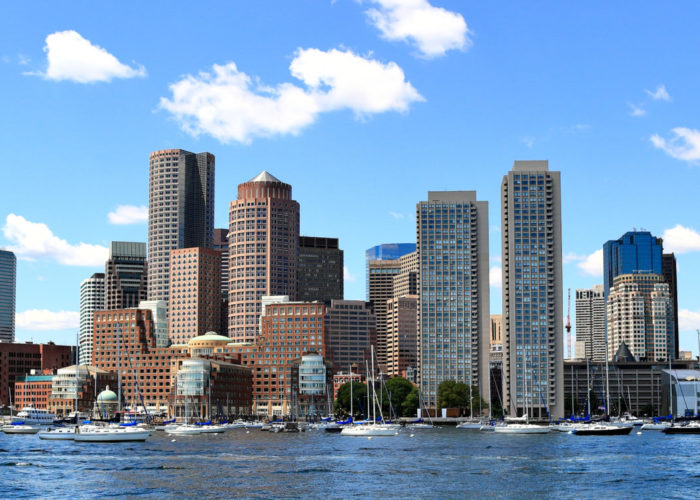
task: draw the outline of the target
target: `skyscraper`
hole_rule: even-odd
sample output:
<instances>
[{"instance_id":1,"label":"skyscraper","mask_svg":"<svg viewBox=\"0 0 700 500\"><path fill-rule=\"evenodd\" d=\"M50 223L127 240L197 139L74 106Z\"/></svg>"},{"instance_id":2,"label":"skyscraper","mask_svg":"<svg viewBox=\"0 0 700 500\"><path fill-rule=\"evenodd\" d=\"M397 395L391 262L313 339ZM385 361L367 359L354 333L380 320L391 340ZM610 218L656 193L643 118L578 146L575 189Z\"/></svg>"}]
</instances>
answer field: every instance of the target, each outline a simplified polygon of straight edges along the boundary
<instances>
[{"instance_id":1,"label":"skyscraper","mask_svg":"<svg viewBox=\"0 0 700 500\"><path fill-rule=\"evenodd\" d=\"M101 273L95 273L89 278L83 280L80 287L79 344L79 364L84 365L92 365L93 343L94 332L93 325L95 312L104 310L105 306L105 274Z\"/></svg>"},{"instance_id":2,"label":"skyscraper","mask_svg":"<svg viewBox=\"0 0 700 500\"><path fill-rule=\"evenodd\" d=\"M676 269L677 269L675 256L674 253L664 254L662 256L662 273L665 281L669 286L673 307L673 341L674 351L673 353L674 359L679 359L679 327L678 304L677 279Z\"/></svg>"},{"instance_id":3,"label":"skyscraper","mask_svg":"<svg viewBox=\"0 0 700 500\"><path fill-rule=\"evenodd\" d=\"M325 310L325 321L324 344L326 348L326 357L333 363L334 371L348 370L351 365L356 364L363 367L365 361L370 362L371 346L376 344L376 319L371 303L357 300L332 300L330 305Z\"/></svg>"},{"instance_id":4,"label":"skyscraper","mask_svg":"<svg viewBox=\"0 0 700 500\"><path fill-rule=\"evenodd\" d=\"M401 376L409 369L416 370L418 361L417 348L417 313L418 295L403 295L387 300L387 322L386 355L387 373L390 377Z\"/></svg>"},{"instance_id":5,"label":"skyscraper","mask_svg":"<svg viewBox=\"0 0 700 500\"><path fill-rule=\"evenodd\" d=\"M489 372L489 285L488 202L477 200L475 191L441 191L428 193L428 200L419 202L416 207L417 235L417 249L419 261L419 297L418 324L420 391L428 406L437 404L437 390L440 382L452 380L478 386L481 394L488 394Z\"/></svg>"},{"instance_id":6,"label":"skyscraper","mask_svg":"<svg viewBox=\"0 0 700 500\"><path fill-rule=\"evenodd\" d=\"M0 249L0 342L14 342L15 334L16 283L16 257L13 252Z\"/></svg>"},{"instance_id":7,"label":"skyscraper","mask_svg":"<svg viewBox=\"0 0 700 500\"><path fill-rule=\"evenodd\" d=\"M503 407L509 415L522 415L527 407L531 416L546 418L548 412L555 418L563 417L563 300L562 277L561 200L560 173L549 170L547 161L515 161L512 170L504 176L501 187L502 231L503 357Z\"/></svg>"},{"instance_id":8,"label":"skyscraper","mask_svg":"<svg viewBox=\"0 0 700 500\"><path fill-rule=\"evenodd\" d=\"M369 300L373 306L376 319L376 355L377 363L384 372L387 368L387 322L388 301L394 297L394 278L398 276L401 270L399 259L392 260L371 260L368 262L369 268Z\"/></svg>"},{"instance_id":9,"label":"skyscraper","mask_svg":"<svg viewBox=\"0 0 700 500\"><path fill-rule=\"evenodd\" d=\"M338 238L333 238L301 236L299 247L298 280L298 300L303 301L317 301L329 302L335 299L343 300L344 291L343 270L343 250L339 249Z\"/></svg>"},{"instance_id":10,"label":"skyscraper","mask_svg":"<svg viewBox=\"0 0 700 500\"><path fill-rule=\"evenodd\" d=\"M121 309L137 307L139 302L147 299L147 277L146 244L138 242L114 242L110 242L109 258L105 266L105 310Z\"/></svg>"},{"instance_id":11,"label":"skyscraper","mask_svg":"<svg viewBox=\"0 0 700 500\"><path fill-rule=\"evenodd\" d=\"M292 187L264 171L253 179L238 186L238 198L229 205L229 251L230 267L229 290L229 336L237 342L252 342L257 339L261 309L261 296L266 295L286 295L294 302L297 297L297 267L299 256L299 204L292 199Z\"/></svg>"},{"instance_id":12,"label":"skyscraper","mask_svg":"<svg viewBox=\"0 0 700 500\"><path fill-rule=\"evenodd\" d=\"M604 287L601 283L590 289L577 289L575 293L575 313L577 356L595 362L605 362L606 324L606 317L607 313L604 295Z\"/></svg>"},{"instance_id":13,"label":"skyscraper","mask_svg":"<svg viewBox=\"0 0 700 500\"><path fill-rule=\"evenodd\" d=\"M371 300L369 297L369 265L370 261L385 260L396 260L405 255L416 251L416 243L391 243L385 244L377 245L365 251L366 257L366 284L367 290L366 294L367 300Z\"/></svg>"},{"instance_id":14,"label":"skyscraper","mask_svg":"<svg viewBox=\"0 0 700 500\"><path fill-rule=\"evenodd\" d=\"M213 243L215 156L209 153L193 153L179 149L168 149L151 153L149 163L149 212L148 235L148 299L168 301L169 285L169 265L170 251L174 249L197 247L211 248Z\"/></svg>"},{"instance_id":15,"label":"skyscraper","mask_svg":"<svg viewBox=\"0 0 700 500\"><path fill-rule=\"evenodd\" d=\"M606 299L615 277L622 274L641 273L647 273L662 274L662 258L663 248L661 239L653 236L647 231L633 231L625 233L620 239L607 241L603 246L604 260L604 292Z\"/></svg>"},{"instance_id":16,"label":"skyscraper","mask_svg":"<svg viewBox=\"0 0 700 500\"><path fill-rule=\"evenodd\" d=\"M213 244L212 248L220 252L221 260L221 290L222 296L226 301L228 300L229 278L229 247L228 236L229 228L216 228L214 231ZM226 333L225 331L221 333Z\"/></svg>"},{"instance_id":17,"label":"skyscraper","mask_svg":"<svg viewBox=\"0 0 700 500\"><path fill-rule=\"evenodd\" d=\"M221 303L220 270L221 257L220 252L212 249L196 247L172 250L170 260L170 276L169 333L170 341L175 344L182 344L194 337L199 336L211 331L216 332L220 325Z\"/></svg>"}]
</instances>

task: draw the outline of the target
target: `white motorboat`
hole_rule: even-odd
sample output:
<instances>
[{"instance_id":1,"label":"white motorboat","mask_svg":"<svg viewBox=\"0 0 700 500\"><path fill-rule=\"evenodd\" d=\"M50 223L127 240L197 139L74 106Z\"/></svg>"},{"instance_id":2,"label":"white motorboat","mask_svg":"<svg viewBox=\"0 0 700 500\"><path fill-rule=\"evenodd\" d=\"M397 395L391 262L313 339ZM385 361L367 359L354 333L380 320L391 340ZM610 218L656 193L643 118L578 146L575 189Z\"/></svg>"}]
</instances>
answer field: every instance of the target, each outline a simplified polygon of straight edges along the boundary
<instances>
[{"instance_id":1,"label":"white motorboat","mask_svg":"<svg viewBox=\"0 0 700 500\"><path fill-rule=\"evenodd\" d=\"M83 425L75 428L75 433L74 440L77 442L117 442L140 441L145 441L150 436L151 431L136 427L105 427L90 425Z\"/></svg>"},{"instance_id":2,"label":"white motorboat","mask_svg":"<svg viewBox=\"0 0 700 500\"><path fill-rule=\"evenodd\" d=\"M485 425L481 422L477 421L464 421L466 422L462 422L456 426L457 429L476 430L480 430L483 425Z\"/></svg>"},{"instance_id":3,"label":"white motorboat","mask_svg":"<svg viewBox=\"0 0 700 500\"><path fill-rule=\"evenodd\" d=\"M641 430L648 430L663 431L668 428L672 426L671 422L667 421L662 422L656 422L646 423L641 426Z\"/></svg>"},{"instance_id":4,"label":"white motorboat","mask_svg":"<svg viewBox=\"0 0 700 500\"><path fill-rule=\"evenodd\" d=\"M391 424L361 424L359 425L347 426L342 429L340 433L341 435L350 436L397 436L400 430Z\"/></svg>"},{"instance_id":5,"label":"white motorboat","mask_svg":"<svg viewBox=\"0 0 700 500\"><path fill-rule=\"evenodd\" d=\"M422 422L423 423L408 424L406 427L412 430L432 429L436 428L433 424Z\"/></svg>"},{"instance_id":6,"label":"white motorboat","mask_svg":"<svg viewBox=\"0 0 700 500\"><path fill-rule=\"evenodd\" d=\"M75 434L74 427L59 427L51 429L45 430L38 433L38 437L43 440L74 440Z\"/></svg>"},{"instance_id":7,"label":"white motorboat","mask_svg":"<svg viewBox=\"0 0 700 500\"><path fill-rule=\"evenodd\" d=\"M0 428L4 434L34 434L38 433L42 428L38 425L34 424L34 425L20 421L18 422L13 422L7 425L4 425Z\"/></svg>"},{"instance_id":8,"label":"white motorboat","mask_svg":"<svg viewBox=\"0 0 700 500\"><path fill-rule=\"evenodd\" d=\"M32 407L24 407L17 415L12 418L13 422L23 422L30 425L53 425L55 417L55 414L43 409L40 409Z\"/></svg>"},{"instance_id":9,"label":"white motorboat","mask_svg":"<svg viewBox=\"0 0 700 500\"><path fill-rule=\"evenodd\" d=\"M494 426L494 432L504 434L540 434L549 433L551 429L547 426L542 426L526 423L511 423L507 424Z\"/></svg>"},{"instance_id":10,"label":"white motorboat","mask_svg":"<svg viewBox=\"0 0 700 500\"><path fill-rule=\"evenodd\" d=\"M202 426L198 426L190 424L183 424L179 425L168 425L165 429L165 433L175 435L197 435L202 434Z\"/></svg>"}]
</instances>

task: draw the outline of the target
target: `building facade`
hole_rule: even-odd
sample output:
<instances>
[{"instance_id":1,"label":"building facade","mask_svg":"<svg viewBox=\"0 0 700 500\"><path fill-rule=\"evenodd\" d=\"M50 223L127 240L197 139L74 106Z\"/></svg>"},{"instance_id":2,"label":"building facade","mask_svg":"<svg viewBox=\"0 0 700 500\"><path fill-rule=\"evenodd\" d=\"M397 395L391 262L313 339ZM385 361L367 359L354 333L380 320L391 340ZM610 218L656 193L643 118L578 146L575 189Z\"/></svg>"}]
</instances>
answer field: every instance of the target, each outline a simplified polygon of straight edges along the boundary
<instances>
[{"instance_id":1,"label":"building facade","mask_svg":"<svg viewBox=\"0 0 700 500\"><path fill-rule=\"evenodd\" d=\"M452 380L478 386L481 394L488 393L489 370L489 277L488 202L477 200L475 191L440 191L428 193L428 200L419 202L416 207L417 235L417 250L420 264L418 324L420 393L427 406L435 406L437 402L437 390L440 382Z\"/></svg>"},{"instance_id":2,"label":"building facade","mask_svg":"<svg viewBox=\"0 0 700 500\"><path fill-rule=\"evenodd\" d=\"M292 361L292 414L307 421L316 420L331 414L331 396L333 384L332 368L329 362L316 352L311 351Z\"/></svg>"},{"instance_id":3,"label":"building facade","mask_svg":"<svg viewBox=\"0 0 700 500\"><path fill-rule=\"evenodd\" d=\"M387 332L386 355L387 373L389 377L403 376L408 368L416 369L418 365L417 311L418 305L418 295L404 295L387 300Z\"/></svg>"},{"instance_id":4,"label":"building facade","mask_svg":"<svg viewBox=\"0 0 700 500\"><path fill-rule=\"evenodd\" d=\"M577 289L575 293L576 359L586 359L596 362L604 362L606 354L606 320L607 312L604 294L604 285L595 285L590 289Z\"/></svg>"},{"instance_id":5,"label":"building facade","mask_svg":"<svg viewBox=\"0 0 700 500\"><path fill-rule=\"evenodd\" d=\"M491 352L502 352L503 342L502 319L502 315L498 314L499 315L490 315L490 324L491 326L490 331L489 348Z\"/></svg>"},{"instance_id":6,"label":"building facade","mask_svg":"<svg viewBox=\"0 0 700 500\"><path fill-rule=\"evenodd\" d=\"M196 247L172 250L170 260L170 274L169 335L171 343L180 344L185 343L190 339L210 331L217 331L221 324L221 296L220 275L221 255L217 250Z\"/></svg>"},{"instance_id":7,"label":"building facade","mask_svg":"<svg viewBox=\"0 0 700 500\"><path fill-rule=\"evenodd\" d=\"M52 382L54 377L53 370L46 370L47 373L37 373L37 370L32 370L33 373L17 377L15 383L15 391L16 397L13 401L15 408L18 410L28 407L47 410L49 409L49 400L52 388Z\"/></svg>"},{"instance_id":8,"label":"building facade","mask_svg":"<svg viewBox=\"0 0 700 500\"><path fill-rule=\"evenodd\" d=\"M81 282L80 290L79 341L79 364L91 364L92 360L93 340L93 326L94 312L105 309L105 275L102 273L94 273L91 277L86 279Z\"/></svg>"},{"instance_id":9,"label":"building facade","mask_svg":"<svg viewBox=\"0 0 700 500\"><path fill-rule=\"evenodd\" d=\"M152 301L141 301L138 305L138 309L147 309L151 311L151 315L154 326L154 332L156 339L156 343L157 347L168 347L170 344L167 313L168 308L166 302L161 300L156 300Z\"/></svg>"},{"instance_id":10,"label":"building facade","mask_svg":"<svg viewBox=\"0 0 700 500\"><path fill-rule=\"evenodd\" d=\"M286 295L295 301L297 296L297 267L299 256L299 204L292 199L292 187L264 171L251 180L238 186L238 198L229 205L229 253L230 265L228 322L230 338L238 342L254 342L258 334L261 309L261 296L266 295Z\"/></svg>"},{"instance_id":11,"label":"building facade","mask_svg":"<svg viewBox=\"0 0 700 500\"><path fill-rule=\"evenodd\" d=\"M130 308L137 307L140 301L147 299L147 288L148 268L146 258L146 244L138 242L110 242L109 258L105 265L105 310Z\"/></svg>"},{"instance_id":12,"label":"building facade","mask_svg":"<svg viewBox=\"0 0 700 500\"><path fill-rule=\"evenodd\" d=\"M394 297L394 278L400 274L401 270L399 259L387 260L373 260L368 262L369 270L369 300L372 304L376 320L376 360L382 371L387 371L387 324L388 320L387 315L387 301Z\"/></svg>"},{"instance_id":13,"label":"building facade","mask_svg":"<svg viewBox=\"0 0 700 500\"><path fill-rule=\"evenodd\" d=\"M48 409L59 418L66 417L75 411L76 393L76 378L77 380L77 391L78 411L87 414L93 410L97 394L109 386L116 386L116 374L88 366L81 365L76 369L75 365L58 369L52 379L50 393L48 400Z\"/></svg>"},{"instance_id":14,"label":"building facade","mask_svg":"<svg viewBox=\"0 0 700 500\"><path fill-rule=\"evenodd\" d=\"M661 239L653 236L647 231L633 231L625 233L620 239L607 241L603 247L604 269L604 292L606 299L616 277L622 274L643 273L662 274L663 269L662 262L663 247Z\"/></svg>"},{"instance_id":15,"label":"building facade","mask_svg":"<svg viewBox=\"0 0 700 500\"><path fill-rule=\"evenodd\" d=\"M213 248L221 253L221 312L220 316L221 322L217 331L227 334L228 330L228 309L229 269L230 265L229 260L228 228L218 228L214 230L214 239Z\"/></svg>"},{"instance_id":16,"label":"building facade","mask_svg":"<svg viewBox=\"0 0 700 500\"><path fill-rule=\"evenodd\" d=\"M163 300L168 302L170 286L169 280L170 260L170 251L174 249L198 247L211 248L213 244L214 208L215 156L209 153L193 153L180 149L169 149L152 152L149 159L149 204L148 237L148 300Z\"/></svg>"},{"instance_id":17,"label":"building facade","mask_svg":"<svg viewBox=\"0 0 700 500\"><path fill-rule=\"evenodd\" d=\"M523 415L526 409L532 417L546 419L550 413L553 418L563 417L563 304L562 271L561 196L560 173L549 170L547 161L516 161L511 171L504 176L501 187L502 226L503 362L503 408L510 416Z\"/></svg>"},{"instance_id":18,"label":"building facade","mask_svg":"<svg viewBox=\"0 0 700 500\"><path fill-rule=\"evenodd\" d=\"M669 290L671 295L673 307L673 353L674 359L680 359L679 344L679 321L677 281L677 267L675 255L674 253L664 253L662 256L662 273L664 280L669 286Z\"/></svg>"},{"instance_id":19,"label":"building facade","mask_svg":"<svg viewBox=\"0 0 700 500\"><path fill-rule=\"evenodd\" d=\"M672 357L674 352L673 339L674 334L673 311L673 303L668 284L664 282L663 276L659 274L635 273L616 276L608 296L607 305L607 347L608 359L612 359L623 341L638 360L659 361L668 360L669 353Z\"/></svg>"},{"instance_id":20,"label":"building facade","mask_svg":"<svg viewBox=\"0 0 700 500\"><path fill-rule=\"evenodd\" d=\"M344 293L343 264L344 263L343 252L339 247L337 238L300 236L299 243L298 286L298 301L318 301L329 302L335 299L343 299Z\"/></svg>"},{"instance_id":21,"label":"building facade","mask_svg":"<svg viewBox=\"0 0 700 500\"><path fill-rule=\"evenodd\" d=\"M416 243L391 243L385 244L377 245L365 251L366 267L366 280L367 290L366 299L370 301L369 284L369 265L370 261L385 260L397 260L403 256L416 251Z\"/></svg>"},{"instance_id":22,"label":"building facade","mask_svg":"<svg viewBox=\"0 0 700 500\"><path fill-rule=\"evenodd\" d=\"M0 342L14 342L15 338L15 319L16 297L16 257L13 252L0 249Z\"/></svg>"},{"instance_id":23,"label":"building facade","mask_svg":"<svg viewBox=\"0 0 700 500\"><path fill-rule=\"evenodd\" d=\"M333 300L326 309L325 316L325 338L326 358L332 362L334 372L349 370L350 366L355 365L364 369L365 363L370 361L372 345L376 350L377 334L376 317L371 303L363 301L351 300Z\"/></svg>"}]
</instances>

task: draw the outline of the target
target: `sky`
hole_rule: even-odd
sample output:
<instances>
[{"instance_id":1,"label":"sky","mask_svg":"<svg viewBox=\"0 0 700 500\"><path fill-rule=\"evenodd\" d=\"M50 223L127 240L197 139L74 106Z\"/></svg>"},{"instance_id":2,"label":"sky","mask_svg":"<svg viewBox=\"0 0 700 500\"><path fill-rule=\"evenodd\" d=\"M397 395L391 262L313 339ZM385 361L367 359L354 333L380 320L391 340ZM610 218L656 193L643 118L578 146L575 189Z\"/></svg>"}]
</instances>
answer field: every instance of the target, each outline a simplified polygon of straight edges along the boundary
<instances>
[{"instance_id":1,"label":"sky","mask_svg":"<svg viewBox=\"0 0 700 500\"><path fill-rule=\"evenodd\" d=\"M236 196L236 186L265 170L293 186L293 196L301 204L301 231L304 235L338 237L345 252L345 298L365 299L364 250L380 243L415 242L415 206L431 190L476 190L478 199L489 201L492 313L500 313L500 182L515 160L548 160L550 169L561 171L563 225L564 291L602 283L602 244L630 230L644 228L664 239L664 249L677 255L681 349L699 351L695 329L700 328L700 221L698 206L700 180L699 3L638 1L633 9L625 2L480 2L448 0L258 0L254 2L139 2L131 1L15 2L4 5L0 23L0 148L5 151L0 186L0 246L18 254L16 339L76 343L80 281L103 269L109 241L147 241L148 153L172 147L216 155L216 227L227 227L227 206Z\"/></svg>"}]
</instances>

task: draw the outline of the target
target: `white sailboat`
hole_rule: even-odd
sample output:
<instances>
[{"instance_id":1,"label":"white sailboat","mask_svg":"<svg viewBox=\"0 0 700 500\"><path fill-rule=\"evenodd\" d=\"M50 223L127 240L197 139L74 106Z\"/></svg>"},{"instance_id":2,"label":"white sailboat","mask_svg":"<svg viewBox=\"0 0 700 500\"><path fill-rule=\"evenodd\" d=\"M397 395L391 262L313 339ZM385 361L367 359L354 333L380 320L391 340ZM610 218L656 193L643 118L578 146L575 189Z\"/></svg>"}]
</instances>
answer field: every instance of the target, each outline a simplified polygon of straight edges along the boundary
<instances>
[{"instance_id":1,"label":"white sailboat","mask_svg":"<svg viewBox=\"0 0 700 500\"><path fill-rule=\"evenodd\" d=\"M9 393L10 402L11 422L10 424L3 425L0 429L3 433L8 434L36 434L41 428L38 424L28 424L21 420L14 421L14 417L12 417L12 398L11 387Z\"/></svg>"}]
</instances>

